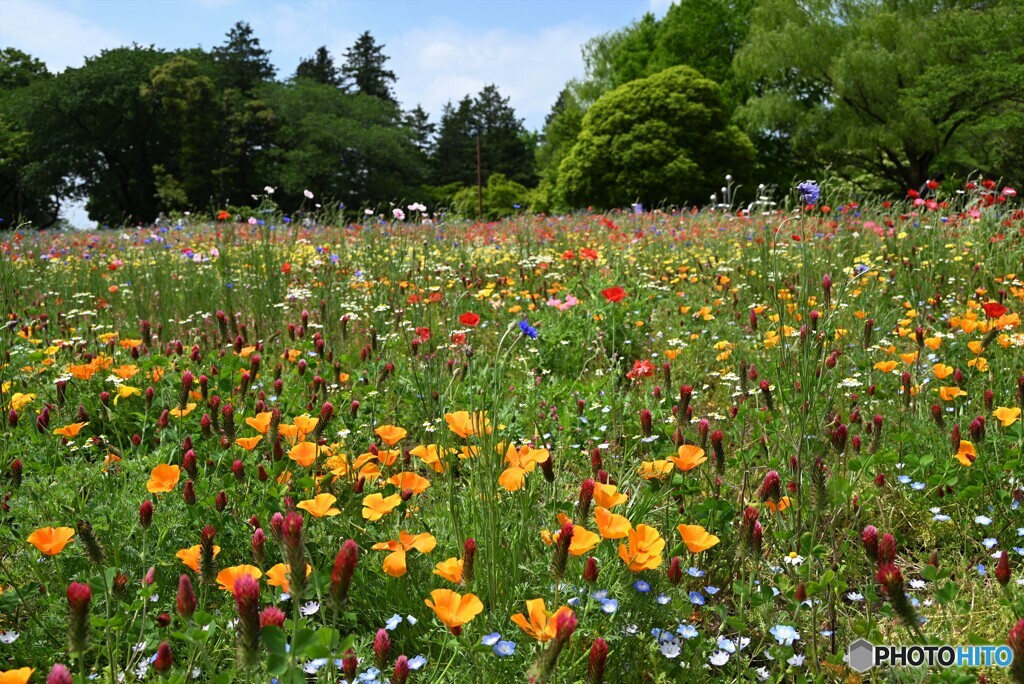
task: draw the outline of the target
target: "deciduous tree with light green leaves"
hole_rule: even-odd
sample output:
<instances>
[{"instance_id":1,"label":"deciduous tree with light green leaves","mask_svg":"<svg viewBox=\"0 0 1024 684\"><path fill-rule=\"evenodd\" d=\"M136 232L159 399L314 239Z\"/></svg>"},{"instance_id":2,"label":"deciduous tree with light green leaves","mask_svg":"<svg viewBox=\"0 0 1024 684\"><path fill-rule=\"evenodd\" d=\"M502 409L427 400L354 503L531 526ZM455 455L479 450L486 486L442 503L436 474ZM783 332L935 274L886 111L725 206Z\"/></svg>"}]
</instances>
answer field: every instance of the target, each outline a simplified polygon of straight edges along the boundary
<instances>
[{"instance_id":1,"label":"deciduous tree with light green leaves","mask_svg":"<svg viewBox=\"0 0 1024 684\"><path fill-rule=\"evenodd\" d=\"M725 174L743 174L754 161L755 150L748 137L729 121L729 114L718 85L690 67L681 66L664 70L652 76L627 83L601 96L588 110L576 142L559 167L559 190L568 201L576 206L589 205L606 208L641 202L648 206L702 202L721 184Z\"/></svg>"},{"instance_id":2,"label":"deciduous tree with light green leaves","mask_svg":"<svg viewBox=\"0 0 1024 684\"><path fill-rule=\"evenodd\" d=\"M873 178L876 184L895 189L919 187L938 166L956 165L970 171L972 140L982 131L1020 129L1024 98L1024 6L1016 0L762 0L753 15L748 42L737 56L734 67L756 92L739 114L748 125L789 140L796 152L849 178ZM993 159L993 168L984 170L1000 174L999 161Z\"/></svg>"}]
</instances>

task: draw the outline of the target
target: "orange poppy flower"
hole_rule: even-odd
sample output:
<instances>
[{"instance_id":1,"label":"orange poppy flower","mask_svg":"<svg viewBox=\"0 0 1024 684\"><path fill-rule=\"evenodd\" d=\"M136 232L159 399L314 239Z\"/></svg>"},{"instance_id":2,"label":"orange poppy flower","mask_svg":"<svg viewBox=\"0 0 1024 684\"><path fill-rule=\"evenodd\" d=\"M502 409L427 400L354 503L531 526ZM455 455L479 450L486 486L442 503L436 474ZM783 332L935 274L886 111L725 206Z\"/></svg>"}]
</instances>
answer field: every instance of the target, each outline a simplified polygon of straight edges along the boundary
<instances>
[{"instance_id":1,"label":"orange poppy flower","mask_svg":"<svg viewBox=\"0 0 1024 684\"><path fill-rule=\"evenodd\" d=\"M407 435L407 431L403 428L392 425L385 425L377 428L375 432L388 447L392 446L402 439Z\"/></svg>"},{"instance_id":2,"label":"orange poppy flower","mask_svg":"<svg viewBox=\"0 0 1024 684\"><path fill-rule=\"evenodd\" d=\"M27 542L33 545L42 553L49 556L53 556L61 552L75 535L74 529L67 527L44 527L36 530L27 538Z\"/></svg>"},{"instance_id":3,"label":"orange poppy flower","mask_svg":"<svg viewBox=\"0 0 1024 684\"><path fill-rule=\"evenodd\" d=\"M0 671L0 684L27 684L36 668L23 667L15 670Z\"/></svg>"},{"instance_id":4,"label":"orange poppy flower","mask_svg":"<svg viewBox=\"0 0 1024 684\"><path fill-rule=\"evenodd\" d=\"M152 469L150 478L147 483L147 490L151 493L160 493L169 492L174 489L180 478L180 467L176 465L159 464Z\"/></svg>"},{"instance_id":5,"label":"orange poppy flower","mask_svg":"<svg viewBox=\"0 0 1024 684\"><path fill-rule=\"evenodd\" d=\"M881 361L874 364L873 368L883 373L889 373L894 370L897 366L897 362L890 360Z\"/></svg>"},{"instance_id":6,"label":"orange poppy flower","mask_svg":"<svg viewBox=\"0 0 1024 684\"><path fill-rule=\"evenodd\" d=\"M98 369L97 367L91 364L82 364L78 365L69 365L68 370L74 378L82 380L88 380L95 374Z\"/></svg>"},{"instance_id":7,"label":"orange poppy flower","mask_svg":"<svg viewBox=\"0 0 1024 684\"><path fill-rule=\"evenodd\" d=\"M696 467L706 461L705 451L698 446L686 444L679 446L677 454L669 459L682 471L688 471Z\"/></svg>"},{"instance_id":8,"label":"orange poppy flower","mask_svg":"<svg viewBox=\"0 0 1024 684\"><path fill-rule=\"evenodd\" d=\"M642 523L628 533L628 546L624 544L619 544L619 556L627 566L630 571L635 572L654 569L660 566L662 559L661 553L665 545L665 541L660 536L657 530Z\"/></svg>"},{"instance_id":9,"label":"orange poppy flower","mask_svg":"<svg viewBox=\"0 0 1024 684\"><path fill-rule=\"evenodd\" d=\"M977 453L973 443L966 440L961 440L957 453L952 456L957 459L960 464L966 467L970 467L977 458Z\"/></svg>"},{"instance_id":10,"label":"orange poppy flower","mask_svg":"<svg viewBox=\"0 0 1024 684\"><path fill-rule=\"evenodd\" d=\"M463 560L458 558L452 557L437 564L433 573L455 584L461 584L463 573Z\"/></svg>"},{"instance_id":11,"label":"orange poppy flower","mask_svg":"<svg viewBox=\"0 0 1024 684\"><path fill-rule=\"evenodd\" d=\"M237 438L234 443L247 451L252 451L259 443L263 439L263 435L257 435L253 437L243 438Z\"/></svg>"},{"instance_id":12,"label":"orange poppy flower","mask_svg":"<svg viewBox=\"0 0 1024 684\"><path fill-rule=\"evenodd\" d=\"M410 454L419 458L429 467L435 472L441 473L444 472L444 467L438 452L438 446L435 444L420 445L410 450Z\"/></svg>"},{"instance_id":13,"label":"orange poppy flower","mask_svg":"<svg viewBox=\"0 0 1024 684\"><path fill-rule=\"evenodd\" d=\"M133 364L131 365L122 365L117 368L113 369L113 373L123 380L127 380L129 379L139 372L139 367Z\"/></svg>"},{"instance_id":14,"label":"orange poppy flower","mask_svg":"<svg viewBox=\"0 0 1024 684\"><path fill-rule=\"evenodd\" d=\"M383 516L393 511L397 506L401 504L401 496L397 493L384 498L380 493L375 493L367 496L363 499L362 517L367 520L372 521L380 520Z\"/></svg>"},{"instance_id":15,"label":"orange poppy flower","mask_svg":"<svg viewBox=\"0 0 1024 684\"><path fill-rule=\"evenodd\" d=\"M196 545L186 549L182 549L176 553L176 557L182 561L185 565L197 573L199 572L199 562L201 550L201 545ZM221 549L219 546L214 546L214 558L220 553Z\"/></svg>"},{"instance_id":16,"label":"orange poppy flower","mask_svg":"<svg viewBox=\"0 0 1024 684\"><path fill-rule=\"evenodd\" d=\"M572 609L567 606L562 606L552 613L546 610L544 598L537 598L526 601L528 618L520 612L512 616L512 621L531 637L543 643L552 639L556 636L556 627L559 616L566 613L572 613Z\"/></svg>"},{"instance_id":17,"label":"orange poppy flower","mask_svg":"<svg viewBox=\"0 0 1024 684\"><path fill-rule=\"evenodd\" d=\"M764 502L765 506L770 510L774 512L782 512L791 506L791 500L789 496L784 496L776 503L769 500Z\"/></svg>"},{"instance_id":18,"label":"orange poppy flower","mask_svg":"<svg viewBox=\"0 0 1024 684\"><path fill-rule=\"evenodd\" d=\"M918 358L918 351L913 351L915 352L899 354L901 359L904 363L909 365L915 363Z\"/></svg>"},{"instance_id":19,"label":"orange poppy flower","mask_svg":"<svg viewBox=\"0 0 1024 684\"><path fill-rule=\"evenodd\" d=\"M644 461L638 469L639 474L646 480L657 479L661 479L668 475L674 468L674 462L667 460L656 460L654 461Z\"/></svg>"},{"instance_id":20,"label":"orange poppy flower","mask_svg":"<svg viewBox=\"0 0 1024 684\"><path fill-rule=\"evenodd\" d=\"M471 413L467 411L457 411L453 413L446 413L444 417L446 422L449 427L455 434L464 439L474 436L479 436L485 434L490 434L491 430L488 417L486 412L479 412Z\"/></svg>"},{"instance_id":21,"label":"orange poppy flower","mask_svg":"<svg viewBox=\"0 0 1024 684\"><path fill-rule=\"evenodd\" d=\"M615 485L596 483L594 488L593 499L597 506L607 509L610 509L618 505L625 503L629 498L626 494L618 492Z\"/></svg>"},{"instance_id":22,"label":"orange poppy flower","mask_svg":"<svg viewBox=\"0 0 1024 684\"><path fill-rule=\"evenodd\" d=\"M272 416L272 412L261 412L253 416L246 417L245 420L246 424L258 431L261 434L266 434L269 429Z\"/></svg>"},{"instance_id":23,"label":"orange poppy flower","mask_svg":"<svg viewBox=\"0 0 1024 684\"><path fill-rule=\"evenodd\" d=\"M928 337L930 338L925 338L924 343L930 350L935 351L939 349L942 343L942 339L938 337Z\"/></svg>"},{"instance_id":24,"label":"orange poppy flower","mask_svg":"<svg viewBox=\"0 0 1024 684\"><path fill-rule=\"evenodd\" d=\"M932 368L933 375L938 379L942 380L954 373L954 368L948 365L940 363L935 363Z\"/></svg>"},{"instance_id":25,"label":"orange poppy flower","mask_svg":"<svg viewBox=\"0 0 1024 684\"><path fill-rule=\"evenodd\" d=\"M718 544L721 540L716 536L708 533L706 529L699 525L689 525L681 524L677 528L685 543L690 552L695 554L706 550Z\"/></svg>"},{"instance_id":26,"label":"orange poppy flower","mask_svg":"<svg viewBox=\"0 0 1024 684\"><path fill-rule=\"evenodd\" d=\"M587 553L599 544L601 540L601 536L584 528L580 525L574 525L572 536L570 542L569 552L572 556L577 557ZM552 540L556 542L561 532L556 532Z\"/></svg>"},{"instance_id":27,"label":"orange poppy flower","mask_svg":"<svg viewBox=\"0 0 1024 684\"><path fill-rule=\"evenodd\" d=\"M278 563L267 570L266 574L268 586L280 587L284 593L290 594L290 582L289 575L290 571L289 566L283 563ZM308 576L311 571L311 566L306 563L306 575Z\"/></svg>"},{"instance_id":28,"label":"orange poppy flower","mask_svg":"<svg viewBox=\"0 0 1024 684\"><path fill-rule=\"evenodd\" d=\"M993 411L993 416L999 420L1003 427L1008 427L1014 424L1020 418L1021 412L1021 408L1015 408L999 407Z\"/></svg>"},{"instance_id":29,"label":"orange poppy flower","mask_svg":"<svg viewBox=\"0 0 1024 684\"><path fill-rule=\"evenodd\" d=\"M431 592L431 599L426 599L425 604L433 610L440 621L450 630L456 630L476 617L483 609L483 603L472 593L461 595L449 589L436 589Z\"/></svg>"},{"instance_id":30,"label":"orange poppy flower","mask_svg":"<svg viewBox=\"0 0 1024 684\"><path fill-rule=\"evenodd\" d=\"M243 575L247 575L257 580L263 575L262 571L257 567L250 565L243 564L225 568L219 572L216 579L220 586L220 589L233 592L237 579Z\"/></svg>"},{"instance_id":31,"label":"orange poppy flower","mask_svg":"<svg viewBox=\"0 0 1024 684\"><path fill-rule=\"evenodd\" d=\"M420 494L431 486L431 482L427 479L413 472L408 471L404 471L388 478L387 482L399 489L399 491L409 490L416 494Z\"/></svg>"},{"instance_id":32,"label":"orange poppy flower","mask_svg":"<svg viewBox=\"0 0 1024 684\"><path fill-rule=\"evenodd\" d=\"M972 359L967 362L968 367L974 368L976 370L980 372L984 372L989 369L989 365L987 359L979 356L978 358Z\"/></svg>"},{"instance_id":33,"label":"orange poppy flower","mask_svg":"<svg viewBox=\"0 0 1024 684\"><path fill-rule=\"evenodd\" d=\"M86 422L78 422L63 427L57 428L53 431L53 434L63 436L69 438L75 438L82 428L89 424Z\"/></svg>"},{"instance_id":34,"label":"orange poppy flower","mask_svg":"<svg viewBox=\"0 0 1024 684\"><path fill-rule=\"evenodd\" d=\"M534 449L528 446L524 446L517 450L511 443L507 448L505 462L508 466L500 475L498 481L499 485L507 491L518 491L525 483L526 474L533 471L538 464L546 462L550 456L549 452L545 449Z\"/></svg>"},{"instance_id":35,"label":"orange poppy flower","mask_svg":"<svg viewBox=\"0 0 1024 684\"><path fill-rule=\"evenodd\" d=\"M318 449L316 443L305 441L301 441L289 450L289 458L295 461L300 465L304 467L309 467L316 461Z\"/></svg>"},{"instance_id":36,"label":"orange poppy flower","mask_svg":"<svg viewBox=\"0 0 1024 684\"><path fill-rule=\"evenodd\" d=\"M955 386L944 386L939 389L940 398L944 401L952 401L961 396L966 396L967 392Z\"/></svg>"},{"instance_id":37,"label":"orange poppy flower","mask_svg":"<svg viewBox=\"0 0 1024 684\"><path fill-rule=\"evenodd\" d=\"M630 522L623 516L615 514L603 507L599 506L595 508L595 519L601 536L605 539L617 539L627 537L632 529Z\"/></svg>"},{"instance_id":38,"label":"orange poppy flower","mask_svg":"<svg viewBox=\"0 0 1024 684\"><path fill-rule=\"evenodd\" d=\"M398 540L390 540L372 545L372 550L388 550L392 552L384 559L383 568L386 574L393 577L402 577L406 572L406 553L411 550L416 550L422 553L430 553L436 546L436 539L431 533L422 533L414 535L401 530Z\"/></svg>"},{"instance_id":39,"label":"orange poppy flower","mask_svg":"<svg viewBox=\"0 0 1024 684\"><path fill-rule=\"evenodd\" d=\"M284 424L279 427L280 434L290 439L294 442L300 442L317 427L319 418L310 418L307 413L303 415L295 417L291 424Z\"/></svg>"},{"instance_id":40,"label":"orange poppy flower","mask_svg":"<svg viewBox=\"0 0 1024 684\"><path fill-rule=\"evenodd\" d=\"M32 393L25 393L15 392L12 396L9 406L16 411L20 411L25 406L35 400L37 395Z\"/></svg>"},{"instance_id":41,"label":"orange poppy flower","mask_svg":"<svg viewBox=\"0 0 1024 684\"><path fill-rule=\"evenodd\" d=\"M327 517L334 517L342 512L332 505L338 500L334 495L327 493L323 493L316 496L312 499L304 500L297 504L297 508L302 509L307 511L316 518Z\"/></svg>"}]
</instances>

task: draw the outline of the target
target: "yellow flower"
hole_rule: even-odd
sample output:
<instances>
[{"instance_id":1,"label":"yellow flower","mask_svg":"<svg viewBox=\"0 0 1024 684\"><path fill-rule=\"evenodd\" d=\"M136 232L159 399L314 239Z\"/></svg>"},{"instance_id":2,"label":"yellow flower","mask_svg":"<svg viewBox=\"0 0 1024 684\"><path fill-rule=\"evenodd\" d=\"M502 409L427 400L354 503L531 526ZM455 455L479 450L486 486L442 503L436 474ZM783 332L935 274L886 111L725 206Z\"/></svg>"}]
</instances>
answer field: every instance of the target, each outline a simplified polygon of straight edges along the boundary
<instances>
[{"instance_id":1,"label":"yellow flower","mask_svg":"<svg viewBox=\"0 0 1024 684\"><path fill-rule=\"evenodd\" d=\"M385 498L379 493L375 493L364 497L362 504L362 517L372 522L379 520L385 515L393 511L401 502L401 496L396 493Z\"/></svg>"},{"instance_id":2,"label":"yellow flower","mask_svg":"<svg viewBox=\"0 0 1024 684\"><path fill-rule=\"evenodd\" d=\"M973 444L966 440L961 440L958 451L958 452L952 456L957 459L960 464L966 467L970 467L976 459L977 455L976 450Z\"/></svg>"},{"instance_id":3,"label":"yellow flower","mask_svg":"<svg viewBox=\"0 0 1024 684\"><path fill-rule=\"evenodd\" d=\"M628 537L628 546L624 544L619 544L619 556L632 572L655 569L661 565L662 561L661 553L665 545L665 541L660 536L656 529L642 524L629 532Z\"/></svg>"},{"instance_id":4,"label":"yellow flower","mask_svg":"<svg viewBox=\"0 0 1024 684\"><path fill-rule=\"evenodd\" d=\"M511 620L530 636L542 643L551 640L556 636L557 622L560 615L573 613L572 609L567 606L562 606L552 613L546 610L544 598L537 598L526 601L529 619L521 613L513 615Z\"/></svg>"},{"instance_id":5,"label":"yellow flower","mask_svg":"<svg viewBox=\"0 0 1024 684\"><path fill-rule=\"evenodd\" d=\"M1021 409L1019 408L998 407L997 409L993 411L993 416L1000 420L1003 427L1009 427L1019 420L1021 413Z\"/></svg>"},{"instance_id":6,"label":"yellow flower","mask_svg":"<svg viewBox=\"0 0 1024 684\"><path fill-rule=\"evenodd\" d=\"M716 536L708 533L706 529L699 525L689 525L681 524L677 528L684 542L691 553L699 553L708 549L719 543L720 539Z\"/></svg>"},{"instance_id":7,"label":"yellow flower","mask_svg":"<svg viewBox=\"0 0 1024 684\"><path fill-rule=\"evenodd\" d=\"M319 518L324 517L332 517L340 514L342 512L333 506L337 499L334 495L326 493L318 495L312 499L304 500L297 504L297 508L305 510L315 517Z\"/></svg>"},{"instance_id":8,"label":"yellow flower","mask_svg":"<svg viewBox=\"0 0 1024 684\"><path fill-rule=\"evenodd\" d=\"M638 470L639 474L646 480L657 479L661 479L668 475L673 470L674 466L673 462L668 460L657 460L653 461L646 461L642 462L641 466Z\"/></svg>"},{"instance_id":9,"label":"yellow flower","mask_svg":"<svg viewBox=\"0 0 1024 684\"><path fill-rule=\"evenodd\" d=\"M375 432L388 447L392 446L402 439L407 435L407 431L403 428L392 425L385 425L376 429Z\"/></svg>"}]
</instances>

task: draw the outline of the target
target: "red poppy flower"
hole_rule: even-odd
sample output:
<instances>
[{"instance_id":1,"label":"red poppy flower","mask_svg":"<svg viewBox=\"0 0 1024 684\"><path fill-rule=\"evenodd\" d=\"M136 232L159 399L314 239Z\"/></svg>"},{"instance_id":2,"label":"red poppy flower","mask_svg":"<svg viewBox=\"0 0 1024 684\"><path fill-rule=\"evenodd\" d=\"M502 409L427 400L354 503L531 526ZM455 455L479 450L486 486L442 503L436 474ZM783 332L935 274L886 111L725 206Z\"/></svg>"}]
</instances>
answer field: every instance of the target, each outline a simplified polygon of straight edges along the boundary
<instances>
[{"instance_id":1,"label":"red poppy flower","mask_svg":"<svg viewBox=\"0 0 1024 684\"><path fill-rule=\"evenodd\" d=\"M289 262L284 262L281 267L281 272L285 274L289 274L291 271L291 266Z\"/></svg>"},{"instance_id":2,"label":"red poppy flower","mask_svg":"<svg viewBox=\"0 0 1024 684\"><path fill-rule=\"evenodd\" d=\"M602 295L607 301L614 303L619 302L626 297L625 291L620 286L617 286L600 291Z\"/></svg>"},{"instance_id":3,"label":"red poppy flower","mask_svg":"<svg viewBox=\"0 0 1024 684\"><path fill-rule=\"evenodd\" d=\"M997 302L990 302L983 305L983 308L987 317L991 319L996 319L1001 317L1007 313L1008 309Z\"/></svg>"},{"instance_id":4,"label":"red poppy flower","mask_svg":"<svg viewBox=\"0 0 1024 684\"><path fill-rule=\"evenodd\" d=\"M418 327L414 330L417 337L423 341L429 340L431 336L430 329L426 327Z\"/></svg>"},{"instance_id":5,"label":"red poppy flower","mask_svg":"<svg viewBox=\"0 0 1024 684\"><path fill-rule=\"evenodd\" d=\"M453 344L460 345L465 344L466 340L466 336L465 333L453 333L451 338Z\"/></svg>"},{"instance_id":6,"label":"red poppy flower","mask_svg":"<svg viewBox=\"0 0 1024 684\"><path fill-rule=\"evenodd\" d=\"M598 253L594 249L588 248L581 248L581 257L585 259L596 260L598 257Z\"/></svg>"},{"instance_id":7,"label":"red poppy flower","mask_svg":"<svg viewBox=\"0 0 1024 684\"><path fill-rule=\"evenodd\" d=\"M471 312L460 314L459 321L464 326L474 327L478 325L480 321L480 317L476 314Z\"/></svg>"},{"instance_id":8,"label":"red poppy flower","mask_svg":"<svg viewBox=\"0 0 1024 684\"><path fill-rule=\"evenodd\" d=\"M568 250L564 252L563 252L562 256L563 260L572 260L575 256L573 251L572 250Z\"/></svg>"},{"instance_id":9,"label":"red poppy flower","mask_svg":"<svg viewBox=\"0 0 1024 684\"><path fill-rule=\"evenodd\" d=\"M917 190L911 189L910 188L907 192L907 197L912 198L920 198L920 194Z\"/></svg>"},{"instance_id":10,"label":"red poppy flower","mask_svg":"<svg viewBox=\"0 0 1024 684\"><path fill-rule=\"evenodd\" d=\"M218 221L227 220L231 218L231 214L226 210L222 210L218 212L216 217Z\"/></svg>"}]
</instances>

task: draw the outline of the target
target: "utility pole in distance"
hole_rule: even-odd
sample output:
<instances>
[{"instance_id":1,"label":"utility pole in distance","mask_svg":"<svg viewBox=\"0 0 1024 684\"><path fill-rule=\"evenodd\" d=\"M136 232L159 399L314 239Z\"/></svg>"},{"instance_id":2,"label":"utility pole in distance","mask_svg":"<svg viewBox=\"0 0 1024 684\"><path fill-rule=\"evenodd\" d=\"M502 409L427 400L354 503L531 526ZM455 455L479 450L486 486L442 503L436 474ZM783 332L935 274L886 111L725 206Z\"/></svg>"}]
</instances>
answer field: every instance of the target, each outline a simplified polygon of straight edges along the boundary
<instances>
[{"instance_id":1,"label":"utility pole in distance","mask_svg":"<svg viewBox=\"0 0 1024 684\"><path fill-rule=\"evenodd\" d=\"M477 174L478 196L478 220L482 220L483 207L482 190L482 173L481 150L481 137L478 132L476 139Z\"/></svg>"}]
</instances>

